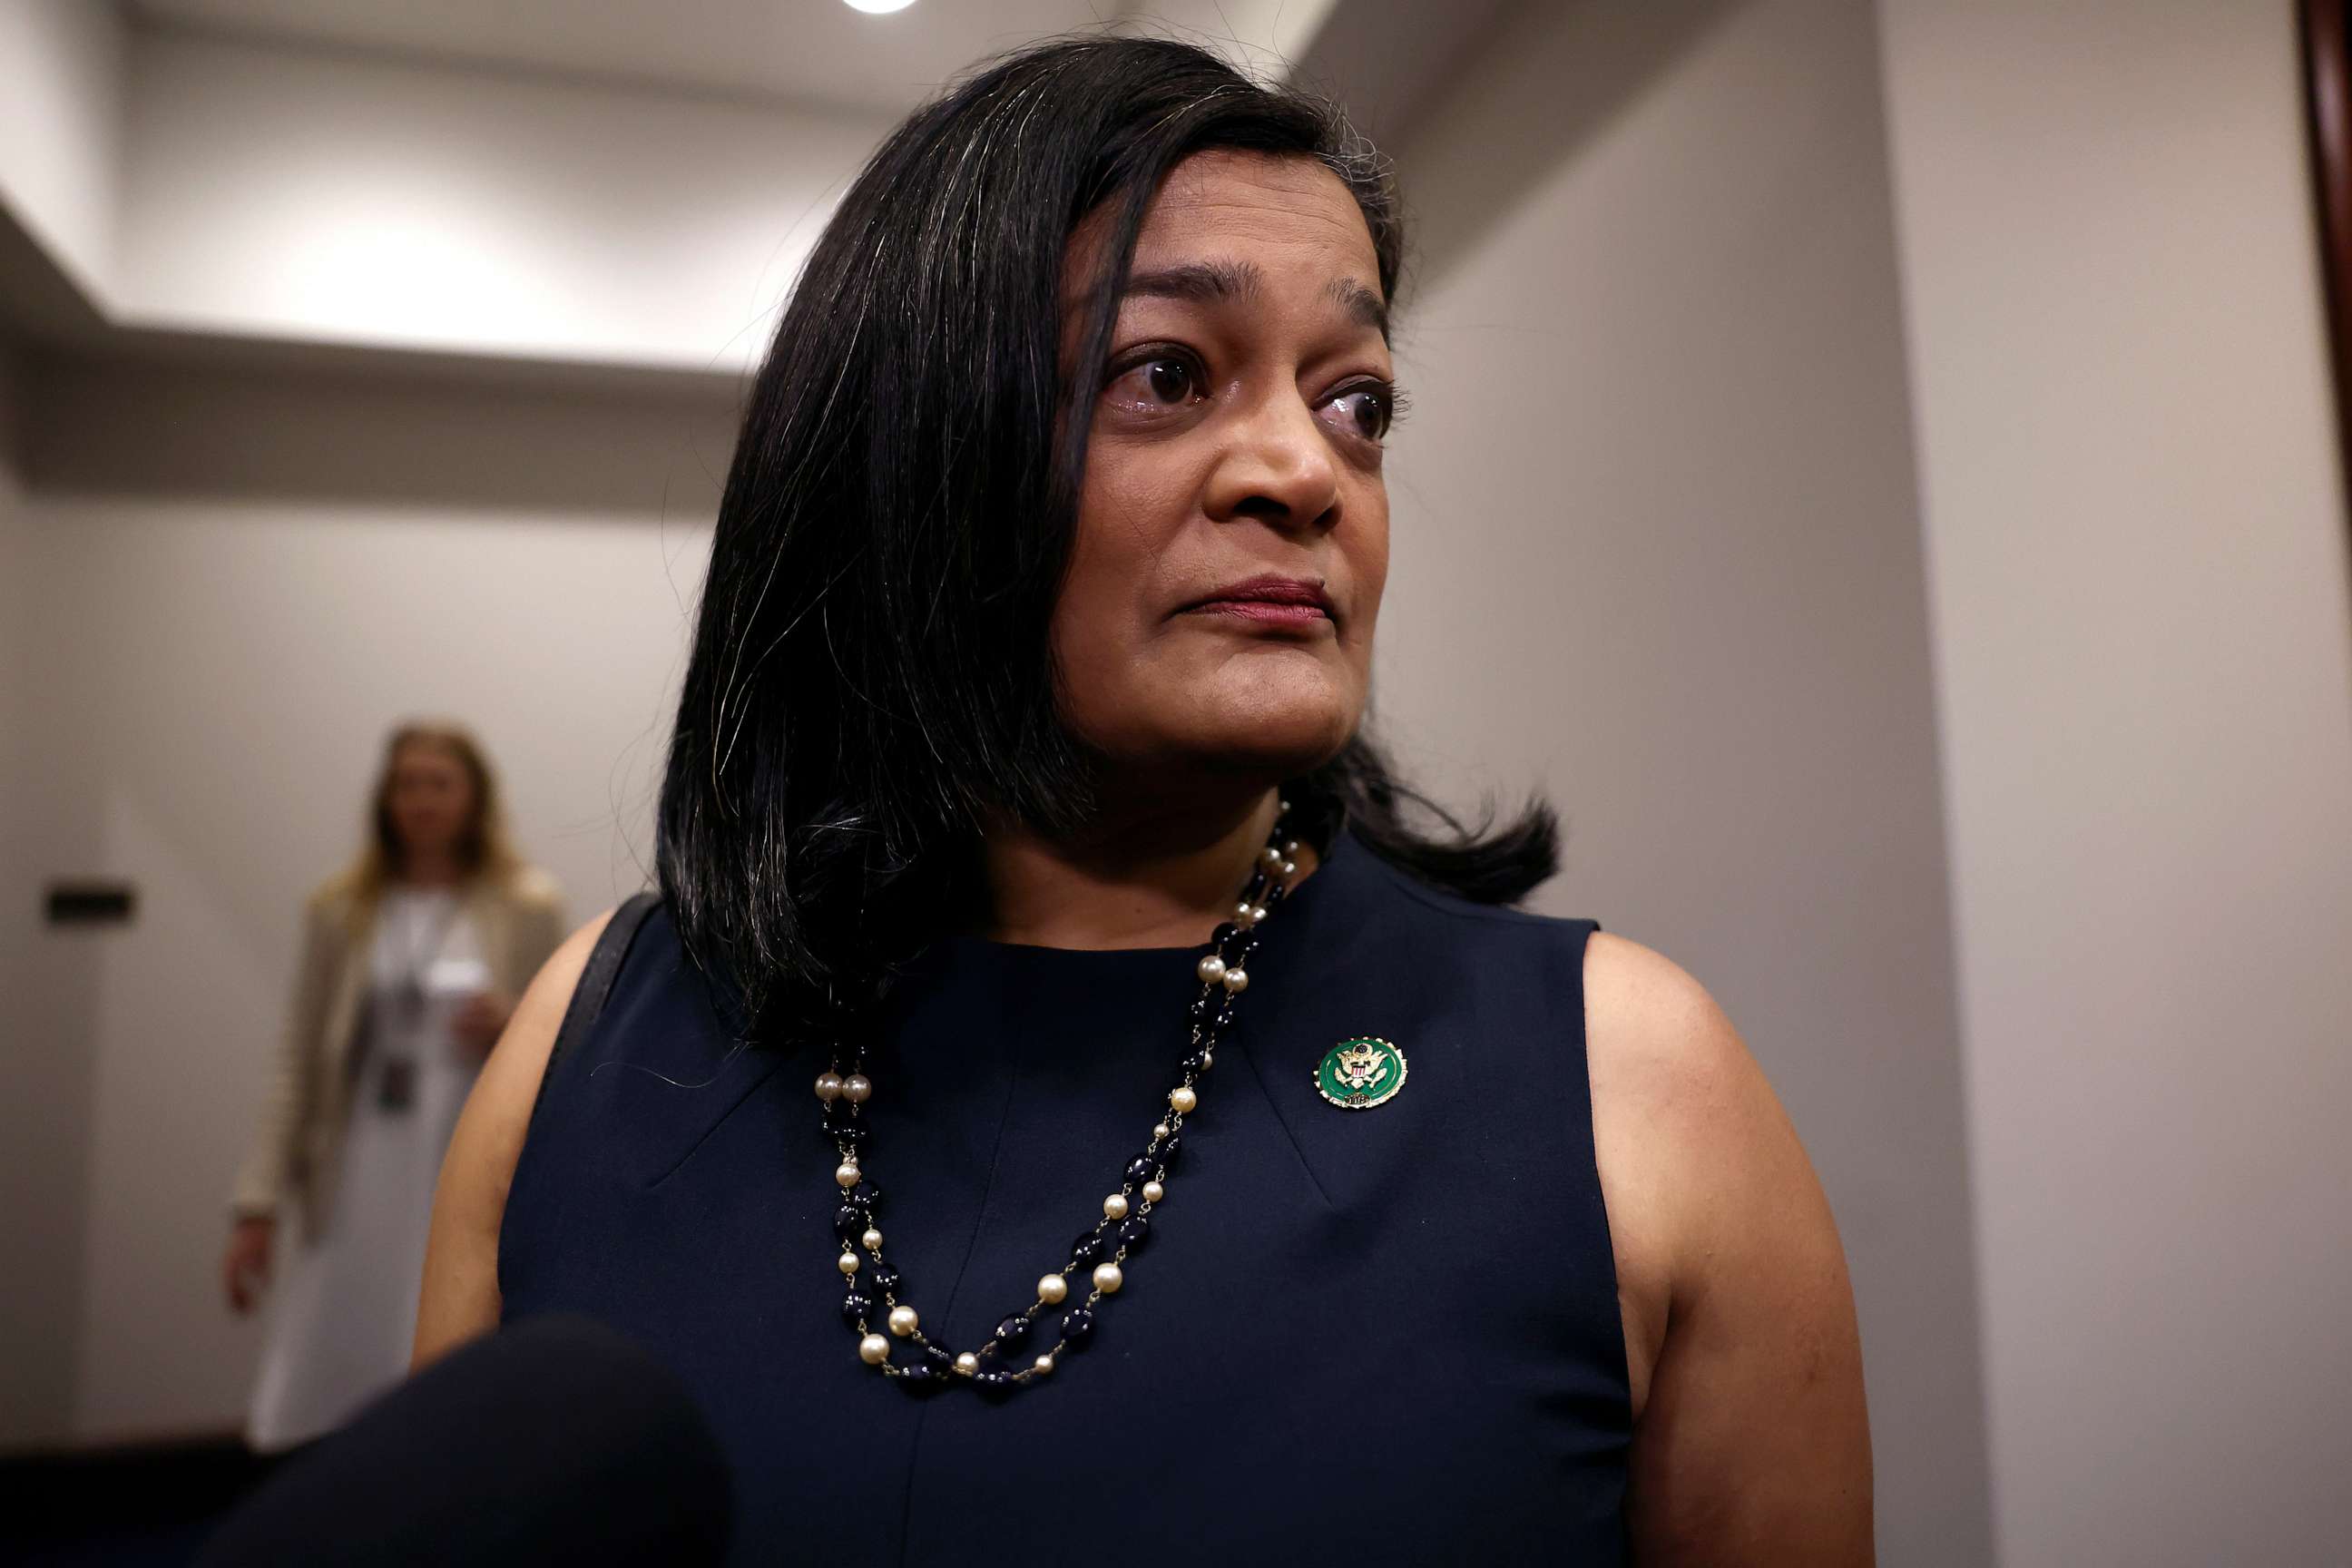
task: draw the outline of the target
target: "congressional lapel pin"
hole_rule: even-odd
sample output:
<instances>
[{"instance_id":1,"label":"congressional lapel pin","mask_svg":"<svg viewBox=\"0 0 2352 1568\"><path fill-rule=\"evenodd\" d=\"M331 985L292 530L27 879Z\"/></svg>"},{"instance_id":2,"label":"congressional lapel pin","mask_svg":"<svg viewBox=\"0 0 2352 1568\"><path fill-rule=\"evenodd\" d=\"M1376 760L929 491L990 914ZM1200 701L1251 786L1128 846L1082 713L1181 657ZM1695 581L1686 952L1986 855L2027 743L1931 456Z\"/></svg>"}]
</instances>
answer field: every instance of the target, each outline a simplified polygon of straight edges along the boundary
<instances>
[{"instance_id":1,"label":"congressional lapel pin","mask_svg":"<svg viewBox=\"0 0 2352 1568\"><path fill-rule=\"evenodd\" d=\"M1320 1096L1331 1104L1348 1110L1366 1110L1386 1103L1401 1089L1407 1077L1407 1063L1402 1049L1384 1038L1363 1037L1343 1040L1324 1056L1315 1073L1316 1087Z\"/></svg>"}]
</instances>

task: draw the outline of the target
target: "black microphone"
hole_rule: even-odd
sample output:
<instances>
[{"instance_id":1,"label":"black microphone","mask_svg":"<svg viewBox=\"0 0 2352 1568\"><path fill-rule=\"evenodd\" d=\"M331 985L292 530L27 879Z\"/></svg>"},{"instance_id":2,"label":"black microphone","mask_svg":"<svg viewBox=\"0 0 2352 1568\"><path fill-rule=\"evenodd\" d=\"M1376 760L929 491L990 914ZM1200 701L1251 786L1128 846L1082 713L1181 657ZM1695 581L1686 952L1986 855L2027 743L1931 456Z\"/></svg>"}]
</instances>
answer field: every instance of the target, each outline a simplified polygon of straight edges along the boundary
<instances>
[{"instance_id":1,"label":"black microphone","mask_svg":"<svg viewBox=\"0 0 2352 1568\"><path fill-rule=\"evenodd\" d=\"M289 1461L223 1523L199 1560L199 1568L242 1568L261 1564L467 1566L560 1561L571 1568L655 1563L685 1565L721 1563L731 1533L731 1501L725 1463L715 1437L682 1381L617 1333L583 1320L538 1319L462 1347L371 1405L351 1425Z\"/></svg>"}]
</instances>

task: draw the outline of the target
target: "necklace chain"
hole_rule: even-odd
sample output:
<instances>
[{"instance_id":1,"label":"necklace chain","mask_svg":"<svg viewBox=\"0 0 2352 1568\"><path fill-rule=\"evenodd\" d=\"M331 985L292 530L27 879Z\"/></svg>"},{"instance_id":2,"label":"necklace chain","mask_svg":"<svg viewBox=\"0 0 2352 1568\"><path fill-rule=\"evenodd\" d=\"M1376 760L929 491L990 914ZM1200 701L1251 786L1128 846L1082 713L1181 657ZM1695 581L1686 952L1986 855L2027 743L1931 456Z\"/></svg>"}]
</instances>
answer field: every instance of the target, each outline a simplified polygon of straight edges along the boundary
<instances>
[{"instance_id":1,"label":"necklace chain","mask_svg":"<svg viewBox=\"0 0 2352 1568\"><path fill-rule=\"evenodd\" d=\"M986 1394L1002 1395L1050 1375L1064 1356L1083 1351L1095 1332L1097 1305L1124 1288L1127 1260L1150 1239L1150 1216L1162 1202L1180 1154L1181 1128L1200 1105L1200 1082L1214 1065L1216 1047L1233 1024L1234 1002L1250 984L1247 963L1258 944L1260 928L1293 886L1299 844L1283 827L1291 803L1279 802L1275 827L1230 918L1217 927L1194 969L1202 989L1189 1007L1188 1050L1145 1151L1126 1165L1119 1188L1104 1199L1101 1217L1073 1244L1067 1262L1038 1280L1034 1302L1003 1320L979 1349L955 1355L925 1334L917 1310L900 1299L900 1274L885 1259L880 1194L867 1179L862 1152L871 1132L866 1110L875 1089L855 1045L838 1050L831 1068L814 1081L826 1131L841 1158L834 1176L844 1199L835 1216L838 1270L849 1282L841 1314L856 1336L860 1359L909 1392L926 1393L964 1382ZM1024 1360L1040 1319L1058 1308L1061 1314L1055 1343ZM893 1359L894 1338L912 1344L912 1358Z\"/></svg>"}]
</instances>

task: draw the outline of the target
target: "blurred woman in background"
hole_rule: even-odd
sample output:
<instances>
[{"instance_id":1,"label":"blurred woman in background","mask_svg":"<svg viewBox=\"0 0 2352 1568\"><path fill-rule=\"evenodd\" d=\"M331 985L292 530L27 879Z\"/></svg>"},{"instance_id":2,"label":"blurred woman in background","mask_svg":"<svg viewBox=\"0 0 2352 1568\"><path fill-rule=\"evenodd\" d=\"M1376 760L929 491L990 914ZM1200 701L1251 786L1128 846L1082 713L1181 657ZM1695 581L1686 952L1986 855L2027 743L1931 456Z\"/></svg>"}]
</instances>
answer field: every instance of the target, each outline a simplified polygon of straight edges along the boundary
<instances>
[{"instance_id":1,"label":"blurred woman in background","mask_svg":"<svg viewBox=\"0 0 2352 1568\"><path fill-rule=\"evenodd\" d=\"M527 983L562 941L567 922L553 879L520 860L509 843L494 774L480 746L457 724L411 721L389 736L361 854L310 899L294 1001L251 1151L239 1178L224 1273L231 1307L247 1312L278 1261L284 1264L248 1425L256 1448L278 1449L325 1433L406 1370L435 1178L465 1098Z\"/></svg>"}]
</instances>

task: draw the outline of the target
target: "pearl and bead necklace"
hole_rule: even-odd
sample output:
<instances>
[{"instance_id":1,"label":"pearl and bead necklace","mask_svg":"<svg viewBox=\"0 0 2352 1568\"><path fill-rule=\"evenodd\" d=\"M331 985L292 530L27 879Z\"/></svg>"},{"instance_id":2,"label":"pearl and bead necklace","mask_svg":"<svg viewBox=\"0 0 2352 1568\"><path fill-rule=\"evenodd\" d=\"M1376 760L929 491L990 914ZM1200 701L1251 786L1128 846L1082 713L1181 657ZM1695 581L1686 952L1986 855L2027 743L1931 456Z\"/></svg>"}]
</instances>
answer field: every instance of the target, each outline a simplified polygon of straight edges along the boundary
<instances>
[{"instance_id":1,"label":"pearl and bead necklace","mask_svg":"<svg viewBox=\"0 0 2352 1568\"><path fill-rule=\"evenodd\" d=\"M1095 1332L1097 1305L1125 1288L1125 1263L1150 1240L1151 1211L1166 1197L1166 1180L1177 1163L1183 1123L1200 1106L1199 1083L1214 1063L1214 1047L1234 1021L1234 1002L1250 984L1245 963L1259 942L1258 930L1291 889L1300 845L1284 835L1282 821L1291 805L1279 802L1274 836L1262 851L1231 918L1218 926L1194 971L1202 989L1190 1006L1190 1048L1145 1150L1125 1167L1121 1187L1103 1199L1101 1219L1073 1244L1068 1262L1037 1280L1034 1304L1004 1319L979 1350L953 1354L924 1335L917 1310L899 1298L900 1276L883 1258L884 1233L878 1228L880 1195L866 1180L860 1149L868 1135L864 1110L874 1087L851 1047L845 1072L840 1062L817 1077L814 1089L841 1159L834 1176L844 1200L835 1215L839 1270L850 1286L841 1313L857 1338L859 1359L912 1392L931 1392L959 1379L996 1396L1052 1374L1062 1356L1082 1352ZM1041 1313L1062 1307L1056 1342L1016 1367ZM892 1360L892 1336L918 1346L917 1357L902 1363ZM1091 1289L1077 1303L1067 1305L1080 1272ZM872 1328L877 1303L887 1335Z\"/></svg>"}]
</instances>

